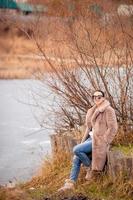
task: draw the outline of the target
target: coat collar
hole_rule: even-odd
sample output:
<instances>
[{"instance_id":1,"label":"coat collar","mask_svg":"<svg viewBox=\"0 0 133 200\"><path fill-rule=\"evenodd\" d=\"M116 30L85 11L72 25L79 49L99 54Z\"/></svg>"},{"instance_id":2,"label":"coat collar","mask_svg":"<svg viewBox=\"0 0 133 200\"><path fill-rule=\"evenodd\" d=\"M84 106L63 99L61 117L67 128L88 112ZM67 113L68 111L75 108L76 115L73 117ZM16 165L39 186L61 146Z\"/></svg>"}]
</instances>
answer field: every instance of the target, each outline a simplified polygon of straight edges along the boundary
<instances>
[{"instance_id":1,"label":"coat collar","mask_svg":"<svg viewBox=\"0 0 133 200\"><path fill-rule=\"evenodd\" d=\"M98 112L105 112L103 111L107 108L106 107L110 105L109 101L105 99L101 104L102 105L100 105L96 108L100 111Z\"/></svg>"},{"instance_id":2,"label":"coat collar","mask_svg":"<svg viewBox=\"0 0 133 200\"><path fill-rule=\"evenodd\" d=\"M106 108L107 107L110 105L109 101L105 99L98 107L95 105L92 107L92 118L91 119L92 127L95 123L96 119L99 114L100 113L104 112L104 111Z\"/></svg>"},{"instance_id":3,"label":"coat collar","mask_svg":"<svg viewBox=\"0 0 133 200\"><path fill-rule=\"evenodd\" d=\"M106 107L110 105L109 101L105 99L99 106L94 105L92 108L94 108L94 110L96 110L100 112L105 112L103 111L107 108Z\"/></svg>"}]
</instances>

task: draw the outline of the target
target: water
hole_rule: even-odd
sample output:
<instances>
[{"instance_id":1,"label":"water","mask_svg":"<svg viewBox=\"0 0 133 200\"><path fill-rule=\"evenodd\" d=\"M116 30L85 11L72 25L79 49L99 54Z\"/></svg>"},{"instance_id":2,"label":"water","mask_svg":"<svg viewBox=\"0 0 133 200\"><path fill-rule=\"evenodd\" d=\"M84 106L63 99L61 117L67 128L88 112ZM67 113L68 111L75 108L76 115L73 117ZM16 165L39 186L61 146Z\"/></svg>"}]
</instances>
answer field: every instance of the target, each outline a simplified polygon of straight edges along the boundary
<instances>
[{"instance_id":1,"label":"water","mask_svg":"<svg viewBox=\"0 0 133 200\"><path fill-rule=\"evenodd\" d=\"M37 106L31 106L37 100L33 94L35 91L39 93L39 90L42 86L39 81L27 80L0 80L0 185L6 184L10 181L21 182L28 180L37 173L45 157L45 155L50 154L51 147L49 134L52 133L51 130L41 128L38 122L39 118L42 119L41 112ZM45 86L45 92L43 88L43 94L47 95L47 97L43 99L43 105L45 108L45 114L47 114L48 103L51 102L53 97L47 94L49 89Z\"/></svg>"}]
</instances>

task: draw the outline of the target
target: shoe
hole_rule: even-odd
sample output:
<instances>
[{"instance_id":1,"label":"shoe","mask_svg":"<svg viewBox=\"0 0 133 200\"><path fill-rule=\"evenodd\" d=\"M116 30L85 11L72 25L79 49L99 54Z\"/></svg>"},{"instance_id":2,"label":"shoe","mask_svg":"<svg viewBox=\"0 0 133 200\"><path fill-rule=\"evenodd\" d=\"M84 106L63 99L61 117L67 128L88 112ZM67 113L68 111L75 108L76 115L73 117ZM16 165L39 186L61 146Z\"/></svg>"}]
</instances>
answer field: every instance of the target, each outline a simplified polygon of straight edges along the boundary
<instances>
[{"instance_id":1,"label":"shoe","mask_svg":"<svg viewBox=\"0 0 133 200\"><path fill-rule=\"evenodd\" d=\"M85 178L86 180L90 180L92 175L91 165L88 167L86 167L86 174Z\"/></svg>"},{"instance_id":2,"label":"shoe","mask_svg":"<svg viewBox=\"0 0 133 200\"><path fill-rule=\"evenodd\" d=\"M101 175L101 171L93 170L88 170L86 175L85 178L87 181L94 180L98 179Z\"/></svg>"},{"instance_id":3,"label":"shoe","mask_svg":"<svg viewBox=\"0 0 133 200\"><path fill-rule=\"evenodd\" d=\"M69 179L66 179L64 186L59 189L58 188L58 192L63 192L67 190L73 190L74 188L75 182Z\"/></svg>"},{"instance_id":4,"label":"shoe","mask_svg":"<svg viewBox=\"0 0 133 200\"><path fill-rule=\"evenodd\" d=\"M92 171L89 169L88 169L86 174L85 179L86 180L88 181L92 179Z\"/></svg>"}]
</instances>

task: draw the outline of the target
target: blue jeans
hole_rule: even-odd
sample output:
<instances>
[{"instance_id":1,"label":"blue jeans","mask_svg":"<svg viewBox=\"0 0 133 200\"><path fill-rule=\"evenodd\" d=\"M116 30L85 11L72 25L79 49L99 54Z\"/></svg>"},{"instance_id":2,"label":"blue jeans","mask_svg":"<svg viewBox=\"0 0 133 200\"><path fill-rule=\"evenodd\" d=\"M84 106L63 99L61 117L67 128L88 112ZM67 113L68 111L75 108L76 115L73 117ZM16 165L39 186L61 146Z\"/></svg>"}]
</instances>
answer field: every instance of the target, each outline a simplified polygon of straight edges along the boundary
<instances>
[{"instance_id":1,"label":"blue jeans","mask_svg":"<svg viewBox=\"0 0 133 200\"><path fill-rule=\"evenodd\" d=\"M78 177L80 171L81 163L82 163L86 166L88 166L86 167L90 166L91 162L91 158L86 154L88 154L92 152L92 139L90 138L89 137L86 141L80 144L76 145L73 149L74 156L73 159L72 168L70 174L70 180L76 181Z\"/></svg>"}]
</instances>

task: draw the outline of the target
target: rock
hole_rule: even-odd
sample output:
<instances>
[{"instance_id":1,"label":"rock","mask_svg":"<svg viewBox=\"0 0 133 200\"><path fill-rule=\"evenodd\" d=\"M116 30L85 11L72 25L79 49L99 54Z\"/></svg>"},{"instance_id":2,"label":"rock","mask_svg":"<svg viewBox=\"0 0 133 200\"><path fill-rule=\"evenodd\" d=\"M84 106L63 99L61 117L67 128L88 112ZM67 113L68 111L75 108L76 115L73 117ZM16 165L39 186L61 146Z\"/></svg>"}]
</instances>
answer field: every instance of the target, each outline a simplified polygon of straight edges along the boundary
<instances>
[{"instance_id":1,"label":"rock","mask_svg":"<svg viewBox=\"0 0 133 200\"><path fill-rule=\"evenodd\" d=\"M72 137L71 135L65 134L54 134L50 136L51 140L52 154L53 155L54 155L58 152L62 151L72 154L73 148L78 142L78 140L77 139Z\"/></svg>"},{"instance_id":2,"label":"rock","mask_svg":"<svg viewBox=\"0 0 133 200\"><path fill-rule=\"evenodd\" d=\"M119 176L120 177L124 177L128 179L132 179L133 181L133 155L126 155L119 150L113 149L115 150L111 149L108 152L107 157L108 163L107 161L108 171L109 175L114 179L115 179Z\"/></svg>"},{"instance_id":3,"label":"rock","mask_svg":"<svg viewBox=\"0 0 133 200\"><path fill-rule=\"evenodd\" d=\"M15 182L9 181L5 186L8 188L13 188L11 189L15 188L16 184Z\"/></svg>"},{"instance_id":4,"label":"rock","mask_svg":"<svg viewBox=\"0 0 133 200\"><path fill-rule=\"evenodd\" d=\"M35 190L35 188L34 187L30 187L29 190Z\"/></svg>"}]
</instances>

